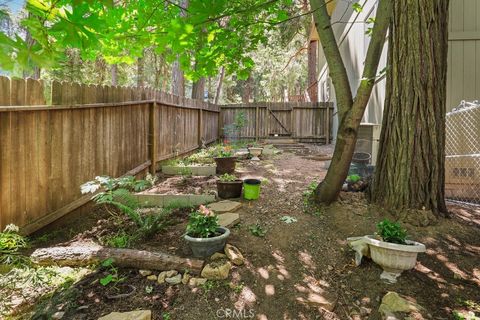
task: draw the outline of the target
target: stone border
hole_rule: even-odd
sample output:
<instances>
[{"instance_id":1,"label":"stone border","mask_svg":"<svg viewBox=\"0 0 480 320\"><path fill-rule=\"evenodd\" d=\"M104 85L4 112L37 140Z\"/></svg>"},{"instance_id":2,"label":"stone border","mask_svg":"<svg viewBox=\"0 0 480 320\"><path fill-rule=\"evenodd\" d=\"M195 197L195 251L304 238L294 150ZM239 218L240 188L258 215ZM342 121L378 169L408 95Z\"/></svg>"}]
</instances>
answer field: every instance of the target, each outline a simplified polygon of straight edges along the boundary
<instances>
[{"instance_id":1,"label":"stone border","mask_svg":"<svg viewBox=\"0 0 480 320\"><path fill-rule=\"evenodd\" d=\"M170 195L160 194L156 194L140 193L136 195L137 199L142 205L147 207L152 206L165 206L173 204L178 204L185 207L194 206L202 204L207 204L216 201L215 195L204 195L184 194Z\"/></svg>"},{"instance_id":2,"label":"stone border","mask_svg":"<svg viewBox=\"0 0 480 320\"><path fill-rule=\"evenodd\" d=\"M162 166L162 173L170 175L180 175L188 173L189 174L196 176L212 176L216 174L216 166L178 166L164 165L166 166Z\"/></svg>"}]
</instances>

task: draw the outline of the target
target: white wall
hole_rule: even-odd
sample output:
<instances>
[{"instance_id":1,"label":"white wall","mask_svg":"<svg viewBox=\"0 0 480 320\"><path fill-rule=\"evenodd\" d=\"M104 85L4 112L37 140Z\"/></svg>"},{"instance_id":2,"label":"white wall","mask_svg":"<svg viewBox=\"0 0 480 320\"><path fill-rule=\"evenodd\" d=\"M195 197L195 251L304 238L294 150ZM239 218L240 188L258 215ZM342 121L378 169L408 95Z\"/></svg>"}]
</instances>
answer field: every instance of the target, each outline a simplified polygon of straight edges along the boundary
<instances>
[{"instance_id":1,"label":"white wall","mask_svg":"<svg viewBox=\"0 0 480 320\"><path fill-rule=\"evenodd\" d=\"M339 0L336 8L332 16L332 21L334 27L334 31L349 78L352 94L355 95L362 76L364 65L364 61L370 40L370 36L366 34L367 29L373 25L366 22L370 17L375 17L377 0L357 0L351 2L347 0ZM362 122L381 123L385 88L385 78L378 78ZM318 50L321 51L319 61L320 65L319 84L319 97L320 101L336 101L333 86L329 80L328 69L322 50ZM386 64L386 57L387 45L385 45L384 50L379 66L378 71L382 70ZM363 10L359 14L352 9L352 4L356 2L363 6ZM333 127L333 135L335 138L338 125L338 120L335 116Z\"/></svg>"}]
</instances>

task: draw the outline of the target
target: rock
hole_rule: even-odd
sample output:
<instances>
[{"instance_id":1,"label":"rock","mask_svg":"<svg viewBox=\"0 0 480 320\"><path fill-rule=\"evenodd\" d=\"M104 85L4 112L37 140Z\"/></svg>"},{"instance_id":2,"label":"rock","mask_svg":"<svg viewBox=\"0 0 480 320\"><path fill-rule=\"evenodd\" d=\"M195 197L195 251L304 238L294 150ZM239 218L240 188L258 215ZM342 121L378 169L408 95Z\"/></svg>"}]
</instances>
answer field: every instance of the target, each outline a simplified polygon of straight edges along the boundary
<instances>
[{"instance_id":1,"label":"rock","mask_svg":"<svg viewBox=\"0 0 480 320\"><path fill-rule=\"evenodd\" d=\"M230 213L225 213L218 215L219 223L220 226L228 228L233 226L240 222L240 217L238 213L234 213L228 212Z\"/></svg>"},{"instance_id":2,"label":"rock","mask_svg":"<svg viewBox=\"0 0 480 320\"><path fill-rule=\"evenodd\" d=\"M223 262L219 262L215 261L206 265L203 269L201 273L201 276L207 279L212 280L222 280L227 279L232 266L230 262L229 261Z\"/></svg>"},{"instance_id":3,"label":"rock","mask_svg":"<svg viewBox=\"0 0 480 320\"><path fill-rule=\"evenodd\" d=\"M227 256L225 254L217 252L218 253L214 253L210 258L211 261L218 260L227 259Z\"/></svg>"},{"instance_id":4,"label":"rock","mask_svg":"<svg viewBox=\"0 0 480 320\"><path fill-rule=\"evenodd\" d=\"M395 292L388 292L382 299L381 306L380 304L379 311L382 315L382 319L386 319L390 320L397 319L396 313L400 312L402 313L419 312L423 310L423 308L417 304L413 302L409 301L401 296Z\"/></svg>"},{"instance_id":5,"label":"rock","mask_svg":"<svg viewBox=\"0 0 480 320\"><path fill-rule=\"evenodd\" d=\"M188 284L191 277L186 271L183 276L181 281L183 285L184 284Z\"/></svg>"},{"instance_id":6,"label":"rock","mask_svg":"<svg viewBox=\"0 0 480 320\"><path fill-rule=\"evenodd\" d=\"M169 278L177 275L178 273L178 271L174 270L169 270L171 271L167 271L166 274L166 278Z\"/></svg>"},{"instance_id":7,"label":"rock","mask_svg":"<svg viewBox=\"0 0 480 320\"><path fill-rule=\"evenodd\" d=\"M177 276L166 278L165 281L166 282L170 284L174 285L178 284L182 282L182 275L180 274L175 275Z\"/></svg>"},{"instance_id":8,"label":"rock","mask_svg":"<svg viewBox=\"0 0 480 320\"><path fill-rule=\"evenodd\" d=\"M150 270L139 270L139 274L145 277L151 275L152 273L152 271Z\"/></svg>"},{"instance_id":9,"label":"rock","mask_svg":"<svg viewBox=\"0 0 480 320\"><path fill-rule=\"evenodd\" d=\"M244 264L244 258L242 254L239 249L232 245L228 244L227 243L224 249L226 255L230 261L234 264L238 266Z\"/></svg>"},{"instance_id":10,"label":"rock","mask_svg":"<svg viewBox=\"0 0 480 320\"><path fill-rule=\"evenodd\" d=\"M98 320L151 320L152 318L151 311L149 310L136 310L138 311L122 312L113 312L105 316L98 318Z\"/></svg>"},{"instance_id":11,"label":"rock","mask_svg":"<svg viewBox=\"0 0 480 320\"><path fill-rule=\"evenodd\" d=\"M55 312L51 317L51 319L56 319L54 320L62 319L64 317L65 313L66 312L62 312L58 311L59 312Z\"/></svg>"},{"instance_id":12,"label":"rock","mask_svg":"<svg viewBox=\"0 0 480 320\"><path fill-rule=\"evenodd\" d=\"M157 282L160 284L164 283L167 276L167 272L166 271L162 271L164 272L161 272L158 276Z\"/></svg>"},{"instance_id":13,"label":"rock","mask_svg":"<svg viewBox=\"0 0 480 320\"><path fill-rule=\"evenodd\" d=\"M146 277L148 278L146 279L153 281L157 281L157 276L155 275L150 275Z\"/></svg>"},{"instance_id":14,"label":"rock","mask_svg":"<svg viewBox=\"0 0 480 320\"><path fill-rule=\"evenodd\" d=\"M364 317L368 316L371 312L371 309L366 307L360 307L360 315Z\"/></svg>"},{"instance_id":15,"label":"rock","mask_svg":"<svg viewBox=\"0 0 480 320\"><path fill-rule=\"evenodd\" d=\"M190 286L199 286L205 284L207 281L207 279L203 278L190 278L189 283Z\"/></svg>"},{"instance_id":16,"label":"rock","mask_svg":"<svg viewBox=\"0 0 480 320\"><path fill-rule=\"evenodd\" d=\"M242 203L228 200L225 200L217 202L208 205L208 207L216 213L219 214L219 213L232 212L238 210L242 205Z\"/></svg>"},{"instance_id":17,"label":"rock","mask_svg":"<svg viewBox=\"0 0 480 320\"><path fill-rule=\"evenodd\" d=\"M336 305L338 298L332 294L330 294L326 292L322 293L323 294L311 293L309 294L307 299L303 299L303 302L306 302L307 304L322 308L328 311L333 311Z\"/></svg>"}]
</instances>

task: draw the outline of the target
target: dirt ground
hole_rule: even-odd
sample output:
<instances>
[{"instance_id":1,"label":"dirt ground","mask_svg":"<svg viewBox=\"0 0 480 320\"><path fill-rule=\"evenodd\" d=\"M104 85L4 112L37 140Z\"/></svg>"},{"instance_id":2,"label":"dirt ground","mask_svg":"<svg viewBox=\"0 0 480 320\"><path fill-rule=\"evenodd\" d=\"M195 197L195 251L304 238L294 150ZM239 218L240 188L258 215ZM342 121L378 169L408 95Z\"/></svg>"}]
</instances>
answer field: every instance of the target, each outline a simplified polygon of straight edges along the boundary
<instances>
[{"instance_id":1,"label":"dirt ground","mask_svg":"<svg viewBox=\"0 0 480 320\"><path fill-rule=\"evenodd\" d=\"M354 252L347 247L346 237L372 234L375 230L375 224L384 218L387 213L367 204L362 194L343 193L339 202L326 208L316 208L305 205L303 194L312 181L320 181L326 173L325 161L332 149L328 147L316 147L308 156L285 153L260 162L245 161L239 164L237 171L241 177L257 177L263 180L260 200L250 202L242 200L243 206L239 211L242 222L233 229L229 241L243 252L247 262L244 266L234 267L229 281L209 282L205 287L193 288L184 285L170 286L147 281L134 270L119 270L128 283L136 287L136 293L130 297L115 301L107 300L104 288L97 283L103 275L101 271L90 275L72 287L75 293L67 299L74 307L67 312L65 319L94 319L114 311L128 311L134 309L151 309L154 319L177 319L186 320L235 318L268 320L291 319L380 319L378 309L382 297L390 290L406 296L424 307L423 317L427 319L453 319L452 311L478 307L480 300L480 210L450 204L453 218L439 220L435 225L424 227L405 225L411 238L427 245L427 252L419 255L416 269L403 273L396 284L387 284L380 280L381 267L366 259L358 268L354 264ZM185 228L188 212L179 212L173 224L163 232L136 247L188 256L190 252L186 244L180 240ZM62 228L72 236L79 230L79 217L64 219ZM333 312L326 311L311 302L316 299L326 299L333 305ZM257 223L267 232L263 237L254 236L249 228ZM280 219L284 216L291 216L298 221L287 224ZM82 221L94 222L98 216L82 217ZM49 244L65 240L60 233ZM234 316L228 316L230 310L241 310ZM93 228L87 222L80 229ZM56 308L60 305L52 302L51 306ZM472 301L478 305L472 307Z\"/></svg>"}]
</instances>

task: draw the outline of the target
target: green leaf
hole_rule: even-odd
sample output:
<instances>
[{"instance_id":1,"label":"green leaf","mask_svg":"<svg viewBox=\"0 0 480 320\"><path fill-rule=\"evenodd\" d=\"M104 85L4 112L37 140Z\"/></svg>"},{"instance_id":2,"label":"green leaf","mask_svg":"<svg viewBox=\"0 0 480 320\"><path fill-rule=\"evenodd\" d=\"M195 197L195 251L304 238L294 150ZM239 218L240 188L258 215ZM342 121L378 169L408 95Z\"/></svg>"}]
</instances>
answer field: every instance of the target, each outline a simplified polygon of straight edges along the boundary
<instances>
[{"instance_id":1,"label":"green leaf","mask_svg":"<svg viewBox=\"0 0 480 320\"><path fill-rule=\"evenodd\" d=\"M356 3L352 4L352 7L354 11L358 13L362 12L363 8L359 3Z\"/></svg>"},{"instance_id":2,"label":"green leaf","mask_svg":"<svg viewBox=\"0 0 480 320\"><path fill-rule=\"evenodd\" d=\"M109 274L103 278L100 279L100 284L104 286L106 286L113 281L113 275Z\"/></svg>"}]
</instances>

